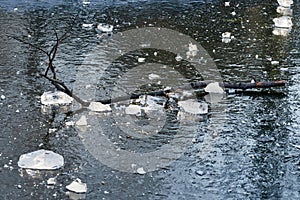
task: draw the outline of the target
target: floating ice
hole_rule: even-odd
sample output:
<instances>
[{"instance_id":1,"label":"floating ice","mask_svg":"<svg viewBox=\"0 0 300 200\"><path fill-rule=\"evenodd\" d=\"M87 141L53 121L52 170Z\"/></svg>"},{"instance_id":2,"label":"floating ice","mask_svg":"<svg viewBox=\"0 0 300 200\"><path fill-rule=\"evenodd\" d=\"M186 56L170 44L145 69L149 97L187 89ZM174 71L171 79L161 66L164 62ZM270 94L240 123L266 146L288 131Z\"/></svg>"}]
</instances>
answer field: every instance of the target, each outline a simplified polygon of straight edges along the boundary
<instances>
[{"instance_id":1,"label":"floating ice","mask_svg":"<svg viewBox=\"0 0 300 200\"><path fill-rule=\"evenodd\" d=\"M53 170L61 168L64 164L64 158L60 155L51 151L41 149L43 150L38 150L33 152L21 155L18 162L18 166L21 168L30 169L49 170Z\"/></svg>"},{"instance_id":2,"label":"floating ice","mask_svg":"<svg viewBox=\"0 0 300 200\"><path fill-rule=\"evenodd\" d=\"M74 126L75 122L73 121L69 121L65 123L67 127L68 126Z\"/></svg>"},{"instance_id":3,"label":"floating ice","mask_svg":"<svg viewBox=\"0 0 300 200\"><path fill-rule=\"evenodd\" d=\"M225 7L229 7L230 6L230 2L225 2Z\"/></svg>"},{"instance_id":4,"label":"floating ice","mask_svg":"<svg viewBox=\"0 0 300 200\"><path fill-rule=\"evenodd\" d=\"M275 35L280 36L285 36L285 37L289 35L291 31L291 29L281 28L275 27L273 31L271 32Z\"/></svg>"},{"instance_id":5,"label":"floating ice","mask_svg":"<svg viewBox=\"0 0 300 200\"><path fill-rule=\"evenodd\" d=\"M129 106L125 108L125 110L126 114L133 115L140 115L142 107L138 105L136 105L130 104Z\"/></svg>"},{"instance_id":6,"label":"floating ice","mask_svg":"<svg viewBox=\"0 0 300 200\"><path fill-rule=\"evenodd\" d=\"M275 27L284 28L291 28L293 25L292 20L290 16L280 16L282 17L274 18L273 21L275 23Z\"/></svg>"},{"instance_id":7,"label":"floating ice","mask_svg":"<svg viewBox=\"0 0 300 200\"><path fill-rule=\"evenodd\" d=\"M97 29L96 30L101 32L102 33L109 33L113 31L114 26L112 25L100 23L97 25Z\"/></svg>"},{"instance_id":8,"label":"floating ice","mask_svg":"<svg viewBox=\"0 0 300 200\"><path fill-rule=\"evenodd\" d=\"M188 99L190 100L183 101L179 101L178 104L183 110L184 111L193 114L207 114L208 112L208 104L204 102L199 102L193 99Z\"/></svg>"},{"instance_id":9,"label":"floating ice","mask_svg":"<svg viewBox=\"0 0 300 200\"><path fill-rule=\"evenodd\" d=\"M230 32L225 32L223 33L222 34L222 42L227 43L231 42L231 40L233 37L233 35L232 37Z\"/></svg>"},{"instance_id":10,"label":"floating ice","mask_svg":"<svg viewBox=\"0 0 300 200\"><path fill-rule=\"evenodd\" d=\"M89 29L93 27L93 24L82 24L82 27L85 28Z\"/></svg>"},{"instance_id":11,"label":"floating ice","mask_svg":"<svg viewBox=\"0 0 300 200\"><path fill-rule=\"evenodd\" d=\"M142 166L141 168L139 168L137 169L137 173L142 175L146 174L146 172L143 168Z\"/></svg>"},{"instance_id":12,"label":"floating ice","mask_svg":"<svg viewBox=\"0 0 300 200\"><path fill-rule=\"evenodd\" d=\"M175 58L175 60L179 62L180 61L183 59L180 55L177 55Z\"/></svg>"},{"instance_id":13,"label":"floating ice","mask_svg":"<svg viewBox=\"0 0 300 200\"><path fill-rule=\"evenodd\" d=\"M90 110L96 112L102 112L111 111L111 107L109 105L103 104L100 102L91 102L88 108Z\"/></svg>"},{"instance_id":14,"label":"floating ice","mask_svg":"<svg viewBox=\"0 0 300 200\"><path fill-rule=\"evenodd\" d=\"M271 61L271 65L279 65L279 61Z\"/></svg>"},{"instance_id":15,"label":"floating ice","mask_svg":"<svg viewBox=\"0 0 300 200\"><path fill-rule=\"evenodd\" d=\"M195 57L197 55L198 49L196 43L195 45L191 43L189 43L188 51L186 53L187 58Z\"/></svg>"},{"instance_id":16,"label":"floating ice","mask_svg":"<svg viewBox=\"0 0 300 200\"><path fill-rule=\"evenodd\" d=\"M90 1L86 0L84 0L82 1L83 5L89 5L90 3Z\"/></svg>"},{"instance_id":17,"label":"floating ice","mask_svg":"<svg viewBox=\"0 0 300 200\"><path fill-rule=\"evenodd\" d=\"M160 78L160 76L156 74L151 73L149 76L150 81L151 80Z\"/></svg>"},{"instance_id":18,"label":"floating ice","mask_svg":"<svg viewBox=\"0 0 300 200\"><path fill-rule=\"evenodd\" d=\"M55 185L56 183L56 178L49 178L47 181L47 185Z\"/></svg>"},{"instance_id":19,"label":"floating ice","mask_svg":"<svg viewBox=\"0 0 300 200\"><path fill-rule=\"evenodd\" d=\"M1 99L4 100L6 98L5 95L1 95Z\"/></svg>"},{"instance_id":20,"label":"floating ice","mask_svg":"<svg viewBox=\"0 0 300 200\"><path fill-rule=\"evenodd\" d=\"M145 62L145 58L140 58L142 57L138 58L138 62L140 63Z\"/></svg>"},{"instance_id":21,"label":"floating ice","mask_svg":"<svg viewBox=\"0 0 300 200\"><path fill-rule=\"evenodd\" d=\"M273 31L273 34L276 35L286 36L291 32L293 24L292 22L292 18L289 16L280 16L282 17L274 18L273 21L275 23L275 27Z\"/></svg>"},{"instance_id":22,"label":"floating ice","mask_svg":"<svg viewBox=\"0 0 300 200\"><path fill-rule=\"evenodd\" d=\"M41 97L41 103L44 105L64 105L71 104L73 100L73 98L64 93L59 91L54 92L50 92L44 92L42 96Z\"/></svg>"},{"instance_id":23,"label":"floating ice","mask_svg":"<svg viewBox=\"0 0 300 200\"><path fill-rule=\"evenodd\" d=\"M224 93L224 91L222 87L221 88L218 82L212 82L214 83L210 83L204 88L205 92L212 93Z\"/></svg>"},{"instance_id":24,"label":"floating ice","mask_svg":"<svg viewBox=\"0 0 300 200\"><path fill-rule=\"evenodd\" d=\"M80 179L78 178L70 184L66 186L66 190L67 189L73 192L78 193L86 193L87 191L87 185L86 183L82 183Z\"/></svg>"},{"instance_id":25,"label":"floating ice","mask_svg":"<svg viewBox=\"0 0 300 200\"><path fill-rule=\"evenodd\" d=\"M293 0L277 0L278 4L281 6L285 7L289 7L293 4Z\"/></svg>"},{"instance_id":26,"label":"floating ice","mask_svg":"<svg viewBox=\"0 0 300 200\"><path fill-rule=\"evenodd\" d=\"M76 123L77 126L87 126L87 120L86 116L82 115L84 116L81 116L81 117Z\"/></svg>"},{"instance_id":27,"label":"floating ice","mask_svg":"<svg viewBox=\"0 0 300 200\"><path fill-rule=\"evenodd\" d=\"M292 9L288 7L287 9L287 7L279 6L278 5L276 12L277 10L277 13L287 16L291 16L293 14L293 10Z\"/></svg>"}]
</instances>

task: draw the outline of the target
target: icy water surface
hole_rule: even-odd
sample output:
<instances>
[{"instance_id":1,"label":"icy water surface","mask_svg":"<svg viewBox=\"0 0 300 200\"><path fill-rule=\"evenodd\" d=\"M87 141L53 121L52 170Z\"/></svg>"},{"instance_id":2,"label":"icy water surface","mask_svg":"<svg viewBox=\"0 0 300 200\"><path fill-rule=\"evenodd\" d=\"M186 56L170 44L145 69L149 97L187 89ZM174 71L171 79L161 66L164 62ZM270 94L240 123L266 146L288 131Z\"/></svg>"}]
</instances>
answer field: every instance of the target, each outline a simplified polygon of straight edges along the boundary
<instances>
[{"instance_id":1,"label":"icy water surface","mask_svg":"<svg viewBox=\"0 0 300 200\"><path fill-rule=\"evenodd\" d=\"M283 36L274 35L274 19L283 15L276 12L278 5L276 1L179 1L132 0L131 1L0 1L1 40L0 67L0 181L0 199L198 199L299 199L300 114L299 110L300 58L299 3L295 2L291 10L284 14L291 16L293 25L290 34L284 24ZM166 98L149 99L156 103L138 110L143 100L128 108L126 103L113 105L111 113L97 114L84 110L76 113L62 110L47 112L41 108L40 97L45 91L54 90L53 86L38 75L45 70L43 63L47 58L40 52L7 36L16 36L48 50L54 39L53 28L61 35L72 24L73 28L68 39L59 47L56 62L58 76L82 98L95 101L139 91L160 90L167 86L179 86L192 81L220 75L214 79L236 82L243 81L288 80L288 85L282 89L245 92L236 94L231 93L222 98L214 97L215 103L201 96L195 96L205 112L205 103L209 104L208 114L197 116L179 112L176 107L164 108ZM19 169L17 163L20 155L45 148L63 156L65 165L60 170L40 171ZM148 42L150 35L138 49L130 49L133 45L140 41L141 35L130 35L131 40L121 45L120 32L125 37L128 31L139 29L156 31L155 26L171 32ZM69 193L65 187L77 178L87 184L87 193L81 194ZM211 66L197 72L192 56L201 50L199 45L209 53L197 61L203 66ZM82 115L87 116L88 126L79 128L65 123L77 121ZM95 30L99 23L113 26L113 32L103 35ZM52 186L47 185L47 179L56 177L56 184ZM183 46L187 52L176 54ZM180 40L172 40L177 33ZM70 109L76 110L78 105ZM156 164L158 156L161 160Z\"/></svg>"}]
</instances>

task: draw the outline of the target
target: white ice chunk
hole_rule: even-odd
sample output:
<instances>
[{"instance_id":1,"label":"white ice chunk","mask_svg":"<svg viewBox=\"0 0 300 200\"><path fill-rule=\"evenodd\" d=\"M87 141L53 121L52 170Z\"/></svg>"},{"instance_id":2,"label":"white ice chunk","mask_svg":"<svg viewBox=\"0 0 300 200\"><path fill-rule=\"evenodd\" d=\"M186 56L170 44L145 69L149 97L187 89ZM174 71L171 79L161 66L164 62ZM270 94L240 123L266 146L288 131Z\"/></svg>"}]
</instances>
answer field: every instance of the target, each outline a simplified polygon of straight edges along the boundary
<instances>
[{"instance_id":1,"label":"white ice chunk","mask_svg":"<svg viewBox=\"0 0 300 200\"><path fill-rule=\"evenodd\" d=\"M137 105L130 104L129 106L125 108L125 110L126 114L133 115L139 115L141 112L141 106Z\"/></svg>"},{"instance_id":2,"label":"white ice chunk","mask_svg":"<svg viewBox=\"0 0 300 200\"><path fill-rule=\"evenodd\" d=\"M210 83L204 88L205 92L212 93L224 93L224 91L222 87L221 88L218 82L212 82L214 83Z\"/></svg>"},{"instance_id":3,"label":"white ice chunk","mask_svg":"<svg viewBox=\"0 0 300 200\"><path fill-rule=\"evenodd\" d=\"M110 105L103 104L100 102L91 102L88 108L92 111L96 112L100 112L111 111L111 109Z\"/></svg>"},{"instance_id":4,"label":"white ice chunk","mask_svg":"<svg viewBox=\"0 0 300 200\"><path fill-rule=\"evenodd\" d=\"M183 110L184 111L193 114L207 114L208 112L208 104L204 102L199 102L193 99L188 99L190 100L183 101L179 101L178 104Z\"/></svg>"},{"instance_id":5,"label":"white ice chunk","mask_svg":"<svg viewBox=\"0 0 300 200\"><path fill-rule=\"evenodd\" d=\"M70 184L66 186L66 190L67 189L73 192L78 193L86 193L87 191L87 185L86 183L82 183L80 179L78 178Z\"/></svg>"},{"instance_id":6,"label":"white ice chunk","mask_svg":"<svg viewBox=\"0 0 300 200\"><path fill-rule=\"evenodd\" d=\"M97 25L97 30L103 33L108 33L113 31L114 26L112 25L100 23Z\"/></svg>"},{"instance_id":7,"label":"white ice chunk","mask_svg":"<svg viewBox=\"0 0 300 200\"><path fill-rule=\"evenodd\" d=\"M82 24L82 27L85 28L89 29L93 27L93 24Z\"/></svg>"},{"instance_id":8,"label":"white ice chunk","mask_svg":"<svg viewBox=\"0 0 300 200\"><path fill-rule=\"evenodd\" d=\"M288 36L290 34L291 30L292 29L282 28L275 27L273 31L271 32L275 35L280 36Z\"/></svg>"},{"instance_id":9,"label":"white ice chunk","mask_svg":"<svg viewBox=\"0 0 300 200\"><path fill-rule=\"evenodd\" d=\"M65 123L67 127L68 126L74 126L75 122L73 121L69 121Z\"/></svg>"},{"instance_id":10,"label":"white ice chunk","mask_svg":"<svg viewBox=\"0 0 300 200\"><path fill-rule=\"evenodd\" d=\"M179 55L178 54L175 58L176 61L180 62L183 58Z\"/></svg>"},{"instance_id":11,"label":"white ice chunk","mask_svg":"<svg viewBox=\"0 0 300 200\"><path fill-rule=\"evenodd\" d=\"M231 40L233 37L233 35L232 37L230 32L225 32L223 33L222 34L222 42L227 43L231 42Z\"/></svg>"},{"instance_id":12,"label":"white ice chunk","mask_svg":"<svg viewBox=\"0 0 300 200\"><path fill-rule=\"evenodd\" d=\"M291 28L293 25L292 18L289 16L280 16L282 17L274 18L273 21L275 23L275 27L284 28Z\"/></svg>"},{"instance_id":13,"label":"white ice chunk","mask_svg":"<svg viewBox=\"0 0 300 200\"><path fill-rule=\"evenodd\" d=\"M146 171L142 168L144 167L141 167L137 169L137 173L142 175L146 174Z\"/></svg>"},{"instance_id":14,"label":"white ice chunk","mask_svg":"<svg viewBox=\"0 0 300 200\"><path fill-rule=\"evenodd\" d=\"M55 185L56 183L56 178L49 178L47 181L47 185Z\"/></svg>"},{"instance_id":15,"label":"white ice chunk","mask_svg":"<svg viewBox=\"0 0 300 200\"><path fill-rule=\"evenodd\" d=\"M149 79L152 80L160 78L160 76L156 74L151 73L149 76Z\"/></svg>"},{"instance_id":16,"label":"white ice chunk","mask_svg":"<svg viewBox=\"0 0 300 200\"><path fill-rule=\"evenodd\" d=\"M77 126L87 126L87 120L86 116L82 115L84 116L81 116L81 117L76 123Z\"/></svg>"},{"instance_id":17,"label":"white ice chunk","mask_svg":"<svg viewBox=\"0 0 300 200\"><path fill-rule=\"evenodd\" d=\"M64 158L60 155L51 151L41 149L43 150L38 150L33 152L21 155L18 162L18 166L21 168L31 169L48 170L53 170L61 168L64 164Z\"/></svg>"},{"instance_id":18,"label":"white ice chunk","mask_svg":"<svg viewBox=\"0 0 300 200\"><path fill-rule=\"evenodd\" d=\"M225 2L225 7L229 7L230 6L230 2Z\"/></svg>"},{"instance_id":19,"label":"white ice chunk","mask_svg":"<svg viewBox=\"0 0 300 200\"><path fill-rule=\"evenodd\" d=\"M195 43L195 45L191 43L189 43L188 51L186 53L187 58L195 57L197 55L198 51L197 45Z\"/></svg>"},{"instance_id":20,"label":"white ice chunk","mask_svg":"<svg viewBox=\"0 0 300 200\"><path fill-rule=\"evenodd\" d=\"M1 95L1 99L4 100L6 98L5 95Z\"/></svg>"},{"instance_id":21,"label":"white ice chunk","mask_svg":"<svg viewBox=\"0 0 300 200\"><path fill-rule=\"evenodd\" d=\"M41 97L41 103L44 105L58 105L62 104L64 105L71 104L73 100L74 99L63 92L58 91L54 92L48 91L50 92L44 92L42 96Z\"/></svg>"},{"instance_id":22,"label":"white ice chunk","mask_svg":"<svg viewBox=\"0 0 300 200\"><path fill-rule=\"evenodd\" d=\"M145 62L145 58L139 57L138 60L139 63Z\"/></svg>"},{"instance_id":23,"label":"white ice chunk","mask_svg":"<svg viewBox=\"0 0 300 200\"><path fill-rule=\"evenodd\" d=\"M277 0L278 4L281 6L285 7L289 7L293 4L293 0Z\"/></svg>"},{"instance_id":24,"label":"white ice chunk","mask_svg":"<svg viewBox=\"0 0 300 200\"><path fill-rule=\"evenodd\" d=\"M86 0L84 0L82 1L83 5L89 5L90 3L90 1Z\"/></svg>"},{"instance_id":25,"label":"white ice chunk","mask_svg":"<svg viewBox=\"0 0 300 200\"><path fill-rule=\"evenodd\" d=\"M288 7L278 6L276 10L277 12L278 13L283 15L290 16L293 14L293 10L292 9Z\"/></svg>"}]
</instances>

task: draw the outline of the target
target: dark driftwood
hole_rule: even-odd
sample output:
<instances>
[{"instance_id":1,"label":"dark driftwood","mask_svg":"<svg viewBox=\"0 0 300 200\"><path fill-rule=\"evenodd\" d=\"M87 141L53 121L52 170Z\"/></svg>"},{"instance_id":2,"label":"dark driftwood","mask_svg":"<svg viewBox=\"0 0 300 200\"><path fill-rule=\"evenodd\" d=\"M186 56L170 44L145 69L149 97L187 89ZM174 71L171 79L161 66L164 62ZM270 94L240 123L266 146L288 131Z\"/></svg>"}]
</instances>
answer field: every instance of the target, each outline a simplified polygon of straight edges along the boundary
<instances>
[{"instance_id":1,"label":"dark driftwood","mask_svg":"<svg viewBox=\"0 0 300 200\"><path fill-rule=\"evenodd\" d=\"M100 100L98 101L104 104L107 104L119 102L131 99L137 99L141 96L144 95L159 96L163 96L168 97L170 93L183 91L185 90L198 89L202 89L206 87L210 82L201 81L197 82L193 82L187 85L176 88L172 88L165 90L154 91L150 92L140 93L134 93L130 95L120 96L122 97L117 97L113 99L106 99ZM261 82L247 83L235 83L223 82L218 84L225 89L239 89L243 90L257 88L267 88L284 86L286 85L286 81L285 80L282 80L278 81Z\"/></svg>"}]
</instances>

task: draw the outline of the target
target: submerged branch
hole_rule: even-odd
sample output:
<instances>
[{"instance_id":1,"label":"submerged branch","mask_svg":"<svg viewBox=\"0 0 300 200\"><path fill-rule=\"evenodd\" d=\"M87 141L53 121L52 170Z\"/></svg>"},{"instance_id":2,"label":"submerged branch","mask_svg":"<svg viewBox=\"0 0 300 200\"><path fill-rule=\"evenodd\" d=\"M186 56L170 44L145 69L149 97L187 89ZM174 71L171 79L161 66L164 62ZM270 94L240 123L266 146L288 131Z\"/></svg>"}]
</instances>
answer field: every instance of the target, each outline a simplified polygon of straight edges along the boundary
<instances>
[{"instance_id":1,"label":"submerged branch","mask_svg":"<svg viewBox=\"0 0 300 200\"><path fill-rule=\"evenodd\" d=\"M200 81L198 82L193 82L187 85L182 86L177 88L172 88L164 90L155 91L139 93L134 93L130 95L126 95L118 97L111 99L105 99L97 101L100 102L104 104L109 104L123 101L131 99L131 100L136 99L143 95L160 96L169 97L169 94L193 89L195 90L200 89L204 89L208 84L213 82ZM248 83L235 83L223 82L219 83L220 87L222 87L225 89L239 89L244 90L248 89L261 88L267 88L285 86L286 82L285 80L281 80L279 81L260 82Z\"/></svg>"}]
</instances>

